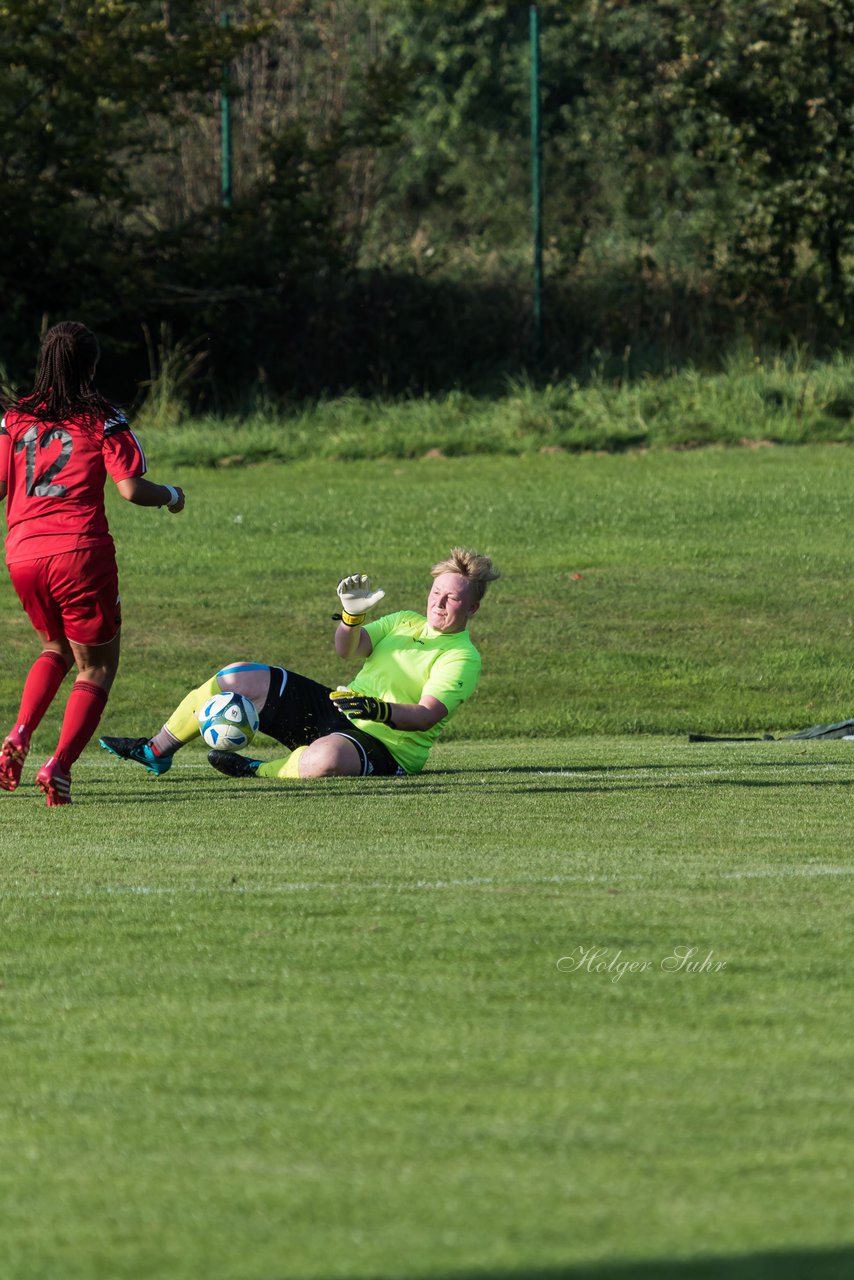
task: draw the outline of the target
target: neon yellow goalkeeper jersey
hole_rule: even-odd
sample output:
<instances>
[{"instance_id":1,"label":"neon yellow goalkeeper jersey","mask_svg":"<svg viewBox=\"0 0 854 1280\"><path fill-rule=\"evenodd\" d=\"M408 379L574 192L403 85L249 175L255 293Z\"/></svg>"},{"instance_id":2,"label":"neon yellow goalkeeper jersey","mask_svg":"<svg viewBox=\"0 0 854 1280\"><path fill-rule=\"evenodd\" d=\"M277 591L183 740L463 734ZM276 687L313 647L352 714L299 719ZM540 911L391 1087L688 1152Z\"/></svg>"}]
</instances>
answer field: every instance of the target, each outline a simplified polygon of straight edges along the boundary
<instances>
[{"instance_id":1,"label":"neon yellow goalkeeper jersey","mask_svg":"<svg viewBox=\"0 0 854 1280\"><path fill-rule=\"evenodd\" d=\"M360 719L353 721L360 729L380 739L408 774L422 771L431 747L461 703L474 693L480 676L481 658L467 631L444 635L430 627L425 617L413 612L401 611L367 623L364 627L374 647L350 686L354 691L395 703L418 704L425 693L447 706L448 714L430 729L422 731L400 731L383 724Z\"/></svg>"}]
</instances>

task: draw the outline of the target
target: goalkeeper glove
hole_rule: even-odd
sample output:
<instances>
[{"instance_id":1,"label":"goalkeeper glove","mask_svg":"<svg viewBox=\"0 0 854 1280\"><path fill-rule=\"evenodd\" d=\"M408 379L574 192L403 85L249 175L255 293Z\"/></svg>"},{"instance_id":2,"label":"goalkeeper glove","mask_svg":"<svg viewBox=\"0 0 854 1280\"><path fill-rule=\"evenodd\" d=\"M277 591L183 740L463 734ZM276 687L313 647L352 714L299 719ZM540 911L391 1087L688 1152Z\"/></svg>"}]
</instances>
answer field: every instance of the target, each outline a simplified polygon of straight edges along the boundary
<instances>
[{"instance_id":1,"label":"goalkeeper glove","mask_svg":"<svg viewBox=\"0 0 854 1280\"><path fill-rule=\"evenodd\" d=\"M348 688L339 688L338 690L330 692L329 696L339 711L349 719L363 719L388 724L391 729L395 727L391 718L392 712L392 704L371 696L359 694Z\"/></svg>"},{"instance_id":2,"label":"goalkeeper glove","mask_svg":"<svg viewBox=\"0 0 854 1280\"><path fill-rule=\"evenodd\" d=\"M372 608L384 598L385 593L382 589L372 590L370 578L366 575L354 574L342 579L337 588L342 610L341 620L345 625L353 627L361 625L368 610Z\"/></svg>"}]
</instances>

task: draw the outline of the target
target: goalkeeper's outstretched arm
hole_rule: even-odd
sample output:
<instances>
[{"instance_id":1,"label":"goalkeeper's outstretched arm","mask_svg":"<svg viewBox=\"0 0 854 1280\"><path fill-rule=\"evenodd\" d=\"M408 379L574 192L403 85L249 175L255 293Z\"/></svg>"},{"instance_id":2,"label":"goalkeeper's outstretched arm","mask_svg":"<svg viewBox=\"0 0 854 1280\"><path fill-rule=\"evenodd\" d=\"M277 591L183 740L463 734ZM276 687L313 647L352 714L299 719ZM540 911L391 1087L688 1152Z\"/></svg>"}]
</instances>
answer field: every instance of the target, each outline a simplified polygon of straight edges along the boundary
<instances>
[{"instance_id":1,"label":"goalkeeper's outstretched arm","mask_svg":"<svg viewBox=\"0 0 854 1280\"><path fill-rule=\"evenodd\" d=\"M381 589L373 589L369 576L361 574L353 574L341 580L338 585L337 592L341 608L340 620L335 637L336 653L345 660L357 656L366 657L372 652L372 644L368 635L362 628L367 612L384 598L385 592Z\"/></svg>"},{"instance_id":2,"label":"goalkeeper's outstretched arm","mask_svg":"<svg viewBox=\"0 0 854 1280\"><path fill-rule=\"evenodd\" d=\"M336 653L341 658L347 660L355 657L366 658L372 651L372 643L368 634L361 626L349 626L340 621L334 639Z\"/></svg>"}]
</instances>

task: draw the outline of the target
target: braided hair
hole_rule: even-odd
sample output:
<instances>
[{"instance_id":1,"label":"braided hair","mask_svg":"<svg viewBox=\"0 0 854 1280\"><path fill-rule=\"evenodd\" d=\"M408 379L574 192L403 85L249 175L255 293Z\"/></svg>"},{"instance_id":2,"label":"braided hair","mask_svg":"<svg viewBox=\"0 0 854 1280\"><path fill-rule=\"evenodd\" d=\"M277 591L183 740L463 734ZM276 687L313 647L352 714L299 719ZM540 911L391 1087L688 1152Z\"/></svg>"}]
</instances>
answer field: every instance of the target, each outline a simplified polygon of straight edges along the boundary
<instances>
[{"instance_id":1,"label":"braided hair","mask_svg":"<svg viewBox=\"0 0 854 1280\"><path fill-rule=\"evenodd\" d=\"M100 350L96 335L81 322L65 321L54 325L44 336L41 347L36 381L32 392L18 401L17 408L41 421L60 421L79 416L89 422L115 413L114 407L94 388L93 381Z\"/></svg>"}]
</instances>

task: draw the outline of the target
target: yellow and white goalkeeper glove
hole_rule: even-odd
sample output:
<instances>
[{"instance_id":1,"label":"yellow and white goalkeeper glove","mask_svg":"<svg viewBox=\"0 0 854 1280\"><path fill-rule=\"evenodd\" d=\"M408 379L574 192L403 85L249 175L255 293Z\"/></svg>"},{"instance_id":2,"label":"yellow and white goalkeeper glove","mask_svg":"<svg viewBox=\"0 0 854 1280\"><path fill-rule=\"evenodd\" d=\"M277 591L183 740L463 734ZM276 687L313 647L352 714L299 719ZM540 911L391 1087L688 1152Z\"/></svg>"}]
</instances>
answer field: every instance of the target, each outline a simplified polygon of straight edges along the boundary
<instances>
[{"instance_id":1,"label":"yellow and white goalkeeper glove","mask_svg":"<svg viewBox=\"0 0 854 1280\"><path fill-rule=\"evenodd\" d=\"M349 719L363 719L388 724L391 728L395 727L391 718L392 710L391 704L375 697L359 694L348 688L341 688L330 692L329 696L338 710Z\"/></svg>"},{"instance_id":2,"label":"yellow and white goalkeeper glove","mask_svg":"<svg viewBox=\"0 0 854 1280\"><path fill-rule=\"evenodd\" d=\"M360 626L364 621L367 611L376 606L386 595L383 589L372 590L370 577L362 574L354 574L342 579L337 588L337 592L341 605L341 621L348 626Z\"/></svg>"}]
</instances>

